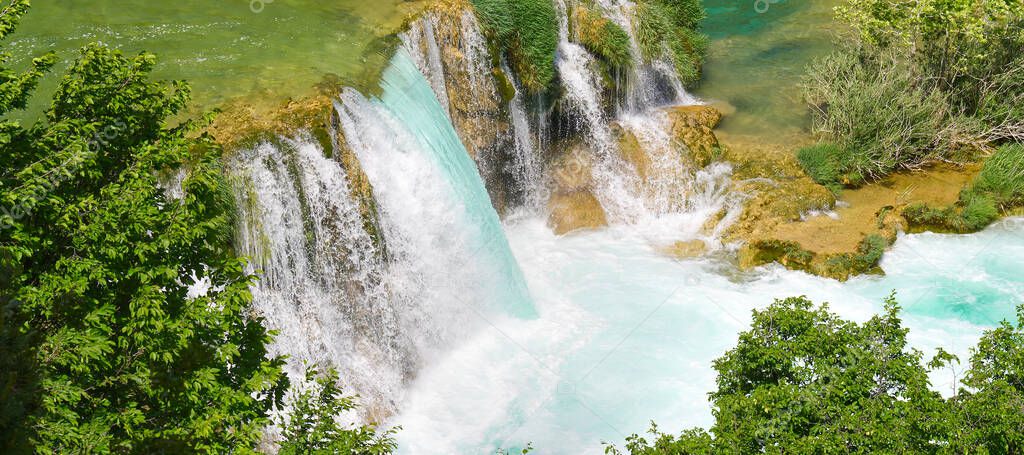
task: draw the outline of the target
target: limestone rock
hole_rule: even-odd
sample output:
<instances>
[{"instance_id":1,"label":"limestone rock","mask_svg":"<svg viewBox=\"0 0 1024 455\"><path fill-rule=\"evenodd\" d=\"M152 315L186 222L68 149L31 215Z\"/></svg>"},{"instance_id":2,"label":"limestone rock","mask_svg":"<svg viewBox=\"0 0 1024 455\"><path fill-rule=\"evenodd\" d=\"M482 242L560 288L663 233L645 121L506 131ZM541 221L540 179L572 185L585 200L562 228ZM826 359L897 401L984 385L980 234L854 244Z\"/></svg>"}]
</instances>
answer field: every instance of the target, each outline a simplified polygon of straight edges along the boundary
<instances>
[{"instance_id":1,"label":"limestone rock","mask_svg":"<svg viewBox=\"0 0 1024 455\"><path fill-rule=\"evenodd\" d=\"M551 194L548 203L549 214L548 223L559 235L582 229L592 229L607 226L607 215L592 190L592 165L591 158L585 146L577 143L567 147L569 151L557 159L552 165Z\"/></svg>"},{"instance_id":2,"label":"limestone rock","mask_svg":"<svg viewBox=\"0 0 1024 455\"><path fill-rule=\"evenodd\" d=\"M666 110L670 120L670 136L685 144L695 165L702 167L706 166L720 154L720 144L713 130L721 120L722 114L713 107L705 105L695 105L673 107Z\"/></svg>"},{"instance_id":3,"label":"limestone rock","mask_svg":"<svg viewBox=\"0 0 1024 455\"><path fill-rule=\"evenodd\" d=\"M606 215L600 203L590 191L582 190L570 193L555 193L549 201L549 225L553 228L555 233L560 235L581 229L592 229L607 226Z\"/></svg>"},{"instance_id":4,"label":"limestone rock","mask_svg":"<svg viewBox=\"0 0 1024 455\"><path fill-rule=\"evenodd\" d=\"M652 167L652 161L650 156L634 133L618 124L613 124L611 129L613 134L617 141L617 151L622 159L633 166L639 177L646 182L651 177Z\"/></svg>"},{"instance_id":5,"label":"limestone rock","mask_svg":"<svg viewBox=\"0 0 1024 455\"><path fill-rule=\"evenodd\" d=\"M667 249L667 253L679 259L687 259L702 256L707 250L707 245L703 240L697 239L684 241L678 241Z\"/></svg>"}]
</instances>

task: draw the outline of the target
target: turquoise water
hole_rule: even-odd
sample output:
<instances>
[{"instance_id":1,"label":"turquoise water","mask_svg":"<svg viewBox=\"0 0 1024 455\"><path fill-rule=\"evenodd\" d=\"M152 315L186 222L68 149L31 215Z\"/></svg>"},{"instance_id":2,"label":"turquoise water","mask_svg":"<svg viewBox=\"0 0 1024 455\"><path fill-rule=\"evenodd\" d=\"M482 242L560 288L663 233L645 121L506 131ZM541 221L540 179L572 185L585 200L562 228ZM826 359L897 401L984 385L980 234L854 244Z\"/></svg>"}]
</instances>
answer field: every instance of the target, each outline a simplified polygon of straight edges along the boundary
<instances>
[{"instance_id":1,"label":"turquoise water","mask_svg":"<svg viewBox=\"0 0 1024 455\"><path fill-rule=\"evenodd\" d=\"M616 228L564 237L553 236L541 220L527 220L507 226L510 242L535 296L540 318L529 321L507 321L473 338L422 373L395 423L404 426L399 436L402 453L492 453L497 447L514 448L533 442L539 454L602 453L601 441L621 443L628 434L644 432L652 419L665 431L676 432L689 427L711 425L712 417L706 396L714 387L713 360L735 345L737 334L749 327L750 310L767 306L775 299L804 294L817 302L829 302L832 310L849 319L864 321L883 309L883 299L897 289L911 344L929 356L940 346L966 360L982 331L1015 314L1015 307L1024 301L1024 218L1003 222L981 233L962 236L923 234L903 236L882 263L887 276L861 277L842 283L770 266L749 274L738 274L731 265L712 259L675 261L662 256L638 228ZM932 374L933 388L948 394L954 378L949 370Z\"/></svg>"},{"instance_id":2,"label":"turquoise water","mask_svg":"<svg viewBox=\"0 0 1024 455\"><path fill-rule=\"evenodd\" d=\"M490 303L506 314L522 318L531 318L536 316L525 279L511 251L500 221L475 164L466 150L430 85L418 69L405 49L399 49L383 74L379 102L403 128L413 136L419 145L418 149L428 153L452 190L465 213L466 228L472 232L466 247L478 263L465 265L465 267L481 266L480 273L488 276L497 274L492 281L497 287L490 290ZM414 203L431 204L437 202L425 199ZM453 234L450 242L463 241ZM432 223L436 220L421 220L422 223ZM432 250L419 253L431 254Z\"/></svg>"}]
</instances>

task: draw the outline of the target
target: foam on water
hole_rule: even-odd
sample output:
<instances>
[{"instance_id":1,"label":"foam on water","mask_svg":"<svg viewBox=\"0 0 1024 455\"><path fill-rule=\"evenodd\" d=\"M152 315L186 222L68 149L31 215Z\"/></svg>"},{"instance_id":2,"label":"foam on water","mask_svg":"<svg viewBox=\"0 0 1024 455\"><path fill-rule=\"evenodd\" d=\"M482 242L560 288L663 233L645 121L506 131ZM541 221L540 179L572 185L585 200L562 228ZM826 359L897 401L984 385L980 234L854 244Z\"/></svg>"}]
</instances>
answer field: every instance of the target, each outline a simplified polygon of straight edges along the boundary
<instances>
[{"instance_id":1,"label":"foam on water","mask_svg":"<svg viewBox=\"0 0 1024 455\"><path fill-rule=\"evenodd\" d=\"M1013 316L1015 306L1023 302L1024 220L1008 221L979 234L964 236L925 234L903 236L883 263L886 277L861 277L844 284L771 265L745 277L727 278L728 266L710 259L674 261L658 253L642 229L623 227L563 237L554 236L541 220L527 220L508 227L510 241L534 292L541 317L531 321L490 321L491 327L425 371L415 384L397 422L404 427L399 437L402 453L492 453L496 447L519 448L532 441L538 453L602 453L601 441L620 442L629 434L644 431L652 419L669 432L713 423L705 393L713 390L715 374L710 363L735 344L737 333L749 327L751 309L763 308L777 298L805 295L817 302L830 302L832 310L844 317L862 322L883 309L883 298L897 288L911 343L930 357L940 345L965 360L983 330L999 319ZM933 387L947 395L953 387L951 371L939 371L932 374Z\"/></svg>"}]
</instances>

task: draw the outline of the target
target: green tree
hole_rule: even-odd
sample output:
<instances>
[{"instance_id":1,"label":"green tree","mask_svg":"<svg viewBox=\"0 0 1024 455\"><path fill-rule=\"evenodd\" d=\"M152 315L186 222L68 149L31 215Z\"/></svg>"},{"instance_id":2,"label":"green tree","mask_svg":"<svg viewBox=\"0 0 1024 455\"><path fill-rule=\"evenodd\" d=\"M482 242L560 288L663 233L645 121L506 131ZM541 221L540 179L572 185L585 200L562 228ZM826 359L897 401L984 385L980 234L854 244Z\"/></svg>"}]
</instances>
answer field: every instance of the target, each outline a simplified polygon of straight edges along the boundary
<instances>
[{"instance_id":1,"label":"green tree","mask_svg":"<svg viewBox=\"0 0 1024 455\"><path fill-rule=\"evenodd\" d=\"M308 368L306 374L306 382L310 386L292 392L289 414L278 422L282 432L283 441L280 445L279 455L379 455L391 453L396 447L392 436L396 428L379 434L374 426L347 426L339 423L339 417L357 408L355 397L347 396L338 385L338 377L336 371L328 370L322 373L317 368Z\"/></svg>"},{"instance_id":2,"label":"green tree","mask_svg":"<svg viewBox=\"0 0 1024 455\"><path fill-rule=\"evenodd\" d=\"M232 220L231 196L221 176L218 145L200 131L205 121L172 122L189 101L189 87L183 82L153 82L148 79L156 58L148 53L130 57L98 45L88 46L62 78L44 119L27 128L10 119L0 124L0 303L3 307L0 386L0 442L3 452L72 453L124 452L128 453L247 452L255 447L268 420L267 411L284 396L280 359L268 359L265 347L270 337L259 321L248 313L251 277L230 247ZM0 71L0 113L7 117L24 105L39 78L55 59L50 55L34 60L32 70L19 75L6 68ZM9 35L30 4L25 0L12 0L0 13L0 35ZM184 174L180 191L172 191L160 176Z\"/></svg>"},{"instance_id":3,"label":"green tree","mask_svg":"<svg viewBox=\"0 0 1024 455\"><path fill-rule=\"evenodd\" d=\"M965 387L953 400L956 418L949 441L951 453L962 453L1019 454L1024 452L1024 305L1018 309L1018 319L1016 324L1004 321L995 329L986 333L979 342L972 355L971 364L963 383Z\"/></svg>"},{"instance_id":4,"label":"green tree","mask_svg":"<svg viewBox=\"0 0 1024 455\"><path fill-rule=\"evenodd\" d=\"M1020 307L1016 325L1006 322L985 334L974 351L961 390L948 400L931 390L921 352L907 348L906 331L898 317L899 308L893 297L887 300L884 312L861 324L840 319L825 306L817 307L803 297L777 301L764 311L755 311L751 330L741 333L737 346L715 362L718 389L711 394L715 422L709 432L694 428L677 437L660 432L655 425L650 431L653 441L634 435L626 439L625 450L632 455L695 455L715 453L851 453L1020 454L1024 448L1024 306ZM941 349L927 366L935 369L958 360ZM619 449L610 445L606 453L619 454Z\"/></svg>"}]
</instances>

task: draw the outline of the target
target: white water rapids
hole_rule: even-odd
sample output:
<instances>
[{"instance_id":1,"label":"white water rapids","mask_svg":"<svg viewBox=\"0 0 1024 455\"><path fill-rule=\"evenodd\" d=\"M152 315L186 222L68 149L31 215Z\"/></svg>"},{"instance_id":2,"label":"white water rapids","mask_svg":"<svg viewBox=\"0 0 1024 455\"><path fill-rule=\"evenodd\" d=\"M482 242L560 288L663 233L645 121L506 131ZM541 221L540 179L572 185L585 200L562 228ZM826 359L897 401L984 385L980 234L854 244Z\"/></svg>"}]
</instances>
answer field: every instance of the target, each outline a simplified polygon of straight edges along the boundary
<instances>
[{"instance_id":1,"label":"white water rapids","mask_svg":"<svg viewBox=\"0 0 1024 455\"><path fill-rule=\"evenodd\" d=\"M340 95L335 112L346 143L327 151L308 132L260 141L232 162L240 210L239 249L254 258L262 280L254 289L255 309L279 335L272 352L291 355L288 374L297 375L304 361L335 365L369 408L366 418L388 417L386 426L397 425L400 454L488 454L533 443L539 454L603 453L602 440L621 444L626 435L644 432L652 419L669 433L712 422L706 394L714 388L712 361L734 345L738 333L749 326L750 311L784 297L805 295L854 320L863 321L881 309L884 296L897 289L913 345L931 355L939 345L965 359L980 333L1024 304L1024 220L1009 220L976 235L903 235L884 260L885 277L861 277L842 283L771 266L740 273L718 240L718 229L704 230L708 218L725 211L719 230L737 214L737 196L728 192L731 168L719 162L698 170L680 164L659 101L693 102L684 91L669 95L643 92L644 80L669 69L657 65L636 69L625 104L611 113L602 107L592 56L569 37L564 4L560 2L562 31L556 63L566 100L594 158L595 195L609 214L611 227L556 237L547 225L544 210L544 112L531 112L518 88L508 107L514 183L524 192L524 210L501 222L477 168L452 125L447 82L432 19L415 22L383 77L380 96L367 96L349 88ZM370 234L339 156L342 145L353 153L372 186L379 243ZM651 162L654 177L643 180L617 153L610 124L635 135ZM662 252L664 246L687 239L702 239L713 251L701 258L676 261ZM464 53L471 66L486 61L475 19L462 15ZM611 19L622 22L632 3L602 1ZM947 393L952 387L952 372L933 373L933 386ZM473 80L471 90L491 90L483 80ZM485 74L486 65L466 71L471 76Z\"/></svg>"}]
</instances>

